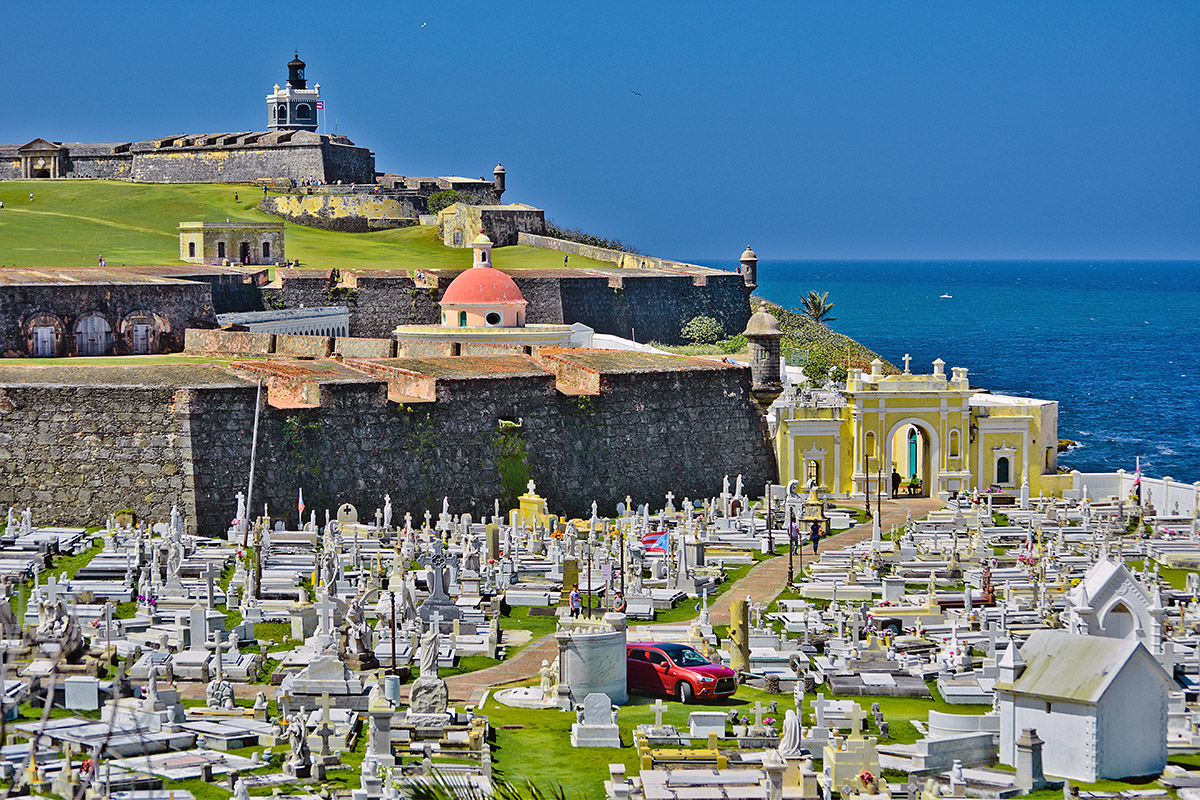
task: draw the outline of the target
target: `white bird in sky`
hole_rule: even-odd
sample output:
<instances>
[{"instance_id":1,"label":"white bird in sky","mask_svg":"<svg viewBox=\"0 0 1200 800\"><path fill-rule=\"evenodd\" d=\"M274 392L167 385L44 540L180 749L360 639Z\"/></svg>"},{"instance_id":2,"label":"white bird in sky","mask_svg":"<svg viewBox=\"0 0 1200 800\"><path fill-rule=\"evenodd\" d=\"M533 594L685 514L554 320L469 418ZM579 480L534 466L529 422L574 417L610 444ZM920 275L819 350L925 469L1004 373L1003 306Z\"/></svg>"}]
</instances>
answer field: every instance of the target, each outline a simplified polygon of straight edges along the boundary
<instances>
[{"instance_id":1,"label":"white bird in sky","mask_svg":"<svg viewBox=\"0 0 1200 800\"><path fill-rule=\"evenodd\" d=\"M423 22L420 27L422 28L426 27L428 23L427 22Z\"/></svg>"}]
</instances>

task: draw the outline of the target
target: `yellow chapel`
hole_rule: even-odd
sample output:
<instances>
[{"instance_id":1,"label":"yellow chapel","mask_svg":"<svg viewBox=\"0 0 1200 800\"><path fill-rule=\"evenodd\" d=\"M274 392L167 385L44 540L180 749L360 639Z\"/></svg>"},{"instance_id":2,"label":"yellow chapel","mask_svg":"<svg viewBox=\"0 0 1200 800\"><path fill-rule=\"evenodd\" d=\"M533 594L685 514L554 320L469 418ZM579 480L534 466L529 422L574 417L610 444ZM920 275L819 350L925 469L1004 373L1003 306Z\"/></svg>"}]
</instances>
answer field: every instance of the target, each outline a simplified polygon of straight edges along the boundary
<instances>
[{"instance_id":1,"label":"yellow chapel","mask_svg":"<svg viewBox=\"0 0 1200 800\"><path fill-rule=\"evenodd\" d=\"M948 377L942 359L934 360L932 374L911 374L907 355L903 374L885 374L880 360L872 361L870 373L850 368L844 388L793 387L773 405L775 439L781 482L813 483L831 495L859 499L867 495L888 497L910 494L945 498L974 491L1020 491L1027 482L1029 493L1055 495L1071 487L1071 477L1057 474L1057 401L992 394L970 385L966 368L953 367Z\"/></svg>"}]
</instances>

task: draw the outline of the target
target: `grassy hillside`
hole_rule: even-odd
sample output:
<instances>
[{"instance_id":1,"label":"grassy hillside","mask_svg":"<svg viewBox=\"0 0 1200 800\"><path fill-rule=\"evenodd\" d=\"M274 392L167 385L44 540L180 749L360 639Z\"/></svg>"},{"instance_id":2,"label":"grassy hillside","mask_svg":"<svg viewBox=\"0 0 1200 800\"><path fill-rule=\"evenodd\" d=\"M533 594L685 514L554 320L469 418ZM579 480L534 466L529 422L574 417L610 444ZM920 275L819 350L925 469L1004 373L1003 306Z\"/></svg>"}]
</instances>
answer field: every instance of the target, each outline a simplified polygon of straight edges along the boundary
<instances>
[{"instance_id":1,"label":"grassy hillside","mask_svg":"<svg viewBox=\"0 0 1200 800\"><path fill-rule=\"evenodd\" d=\"M108 181L0 181L0 265L39 266L93 266L102 254L109 265L167 265L180 263L177 224L182 221L279 221L256 208L262 196L261 189L243 185L186 184L178 185L142 184ZM471 250L443 247L433 228L423 227L366 233L341 233L286 224L286 254L290 259L300 259L302 266L329 268L465 268L471 265ZM494 264L503 269L562 267L562 254L521 245L495 249ZM610 266L577 256L571 256L570 267Z\"/></svg>"}]
</instances>

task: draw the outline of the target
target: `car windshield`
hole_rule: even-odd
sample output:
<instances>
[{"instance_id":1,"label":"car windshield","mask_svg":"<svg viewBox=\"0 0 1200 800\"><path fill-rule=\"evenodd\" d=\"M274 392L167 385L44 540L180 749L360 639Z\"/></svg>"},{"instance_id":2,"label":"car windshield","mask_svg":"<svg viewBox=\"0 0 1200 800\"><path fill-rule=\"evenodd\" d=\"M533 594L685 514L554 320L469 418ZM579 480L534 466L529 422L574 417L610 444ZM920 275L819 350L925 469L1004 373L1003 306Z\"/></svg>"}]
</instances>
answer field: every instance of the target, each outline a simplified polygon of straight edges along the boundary
<instances>
[{"instance_id":1,"label":"car windshield","mask_svg":"<svg viewBox=\"0 0 1200 800\"><path fill-rule=\"evenodd\" d=\"M702 666L711 665L712 663L700 653L692 648L681 646L666 646L662 648L676 665L682 666Z\"/></svg>"}]
</instances>

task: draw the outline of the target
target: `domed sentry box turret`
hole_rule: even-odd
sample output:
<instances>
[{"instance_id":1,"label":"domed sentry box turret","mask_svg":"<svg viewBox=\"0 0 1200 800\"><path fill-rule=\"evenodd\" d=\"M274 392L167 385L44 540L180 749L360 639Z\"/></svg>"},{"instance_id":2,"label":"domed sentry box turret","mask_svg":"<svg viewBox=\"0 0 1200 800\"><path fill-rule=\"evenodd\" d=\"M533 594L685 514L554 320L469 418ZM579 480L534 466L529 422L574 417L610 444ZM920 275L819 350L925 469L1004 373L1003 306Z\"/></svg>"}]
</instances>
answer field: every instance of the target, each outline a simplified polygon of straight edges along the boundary
<instances>
[{"instance_id":1,"label":"domed sentry box turret","mask_svg":"<svg viewBox=\"0 0 1200 800\"><path fill-rule=\"evenodd\" d=\"M749 343L749 355L752 379L751 394L764 413L782 392L780 353L780 341L783 335L779 328L775 317L763 308L751 316L744 333Z\"/></svg>"}]
</instances>

